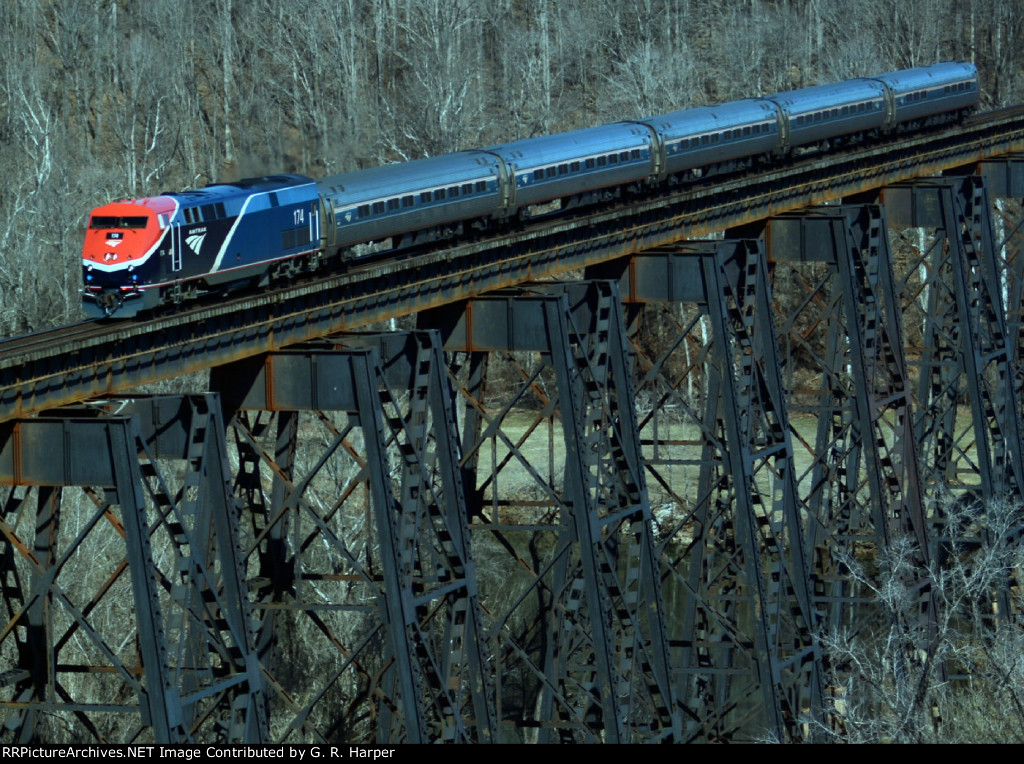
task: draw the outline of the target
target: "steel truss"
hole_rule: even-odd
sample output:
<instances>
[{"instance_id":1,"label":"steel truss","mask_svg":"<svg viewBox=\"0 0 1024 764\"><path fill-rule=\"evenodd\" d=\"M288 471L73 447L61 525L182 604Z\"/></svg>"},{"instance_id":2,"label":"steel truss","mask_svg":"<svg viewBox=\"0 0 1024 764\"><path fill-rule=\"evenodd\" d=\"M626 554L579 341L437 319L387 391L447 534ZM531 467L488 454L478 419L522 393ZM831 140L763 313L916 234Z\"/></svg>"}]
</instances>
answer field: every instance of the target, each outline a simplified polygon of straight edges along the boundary
<instances>
[{"instance_id":1,"label":"steel truss","mask_svg":"<svg viewBox=\"0 0 1024 764\"><path fill-rule=\"evenodd\" d=\"M1019 391L1024 390L1024 214L1021 209L1024 198L1024 158L1019 155L1011 155L1002 160L980 163L980 172L991 197L994 198L992 223L994 252L1002 278L1002 293L1007 320L1007 330L1014 350L1013 363L1018 402L1024 407L1024 399Z\"/></svg>"},{"instance_id":2,"label":"steel truss","mask_svg":"<svg viewBox=\"0 0 1024 764\"><path fill-rule=\"evenodd\" d=\"M982 177L948 177L891 187L880 197L775 218L735 239L685 243L590 269L583 283L532 285L419 314L422 330L326 340L217 368L208 394L116 399L8 423L0 431L0 593L0 700L3 742L398 742L803 740L843 721L832 698L838 673L820 646L825 635L863 626L868 609L851 571L857 560L886 553L900 538L913 538L911 633L928 636L936 613L928 575L955 530L944 526L944 502L1019 498L1024 478L1021 427L1024 261L1012 208L993 221ZM1024 196L1024 173L1010 164L985 171L1001 194ZM1011 618L1013 579L991 597L990 615ZM889 224L922 228L895 235L900 250L890 251Z\"/></svg>"},{"instance_id":3,"label":"steel truss","mask_svg":"<svg viewBox=\"0 0 1024 764\"><path fill-rule=\"evenodd\" d=\"M0 481L6 486L0 526L4 536L3 596L6 620L0 635L0 652L8 669L4 673L5 738L12 742L262 742L266 732L262 678L255 654L248 599L239 563L223 426L215 396L200 395L128 400L7 424L0 435Z\"/></svg>"},{"instance_id":4,"label":"steel truss","mask_svg":"<svg viewBox=\"0 0 1024 764\"><path fill-rule=\"evenodd\" d=\"M469 354L455 376L464 405L463 464L470 496L471 529L487 590L488 622L502 720L529 741L640 742L679 740L682 715L669 674L669 654L648 500L634 410L621 309L614 285L604 282L587 283L537 286L524 291L473 299L462 311L442 310L423 319L442 328L447 351ZM511 380L500 393L496 381L498 364L505 363Z\"/></svg>"},{"instance_id":5,"label":"steel truss","mask_svg":"<svg viewBox=\"0 0 1024 764\"><path fill-rule=\"evenodd\" d=\"M647 468L661 490L659 559L680 602L671 634L680 695L695 714L687 730L689 739L742 740L766 734L781 740L804 739L809 733L805 721L823 719L823 664L815 638L817 616L812 606L804 526L799 510L791 438L771 310L771 293L762 250L756 240L693 242L671 251L645 253L632 259L627 270L603 267L598 273L621 276L632 314L632 337L642 379L639 393L644 413L640 421ZM657 324L669 339L660 346L650 344L651 329Z\"/></svg>"},{"instance_id":6,"label":"steel truss","mask_svg":"<svg viewBox=\"0 0 1024 764\"><path fill-rule=\"evenodd\" d=\"M989 499L1011 495L1020 497L1024 479L1018 404L1015 398L1013 360L1015 349L1008 330L1002 274L995 251L987 190L981 176L924 180L912 185L900 185L886 190L885 199L894 224L931 229L930 245L919 253L915 269L908 269L899 284L909 316L924 310L924 334L919 364L917 437L921 445L922 477L932 490L959 493L970 489L980 498ZM956 417L962 401L970 407L970 417Z\"/></svg>"},{"instance_id":7,"label":"steel truss","mask_svg":"<svg viewBox=\"0 0 1024 764\"><path fill-rule=\"evenodd\" d=\"M891 634L906 635L899 644L890 644L901 660L910 663L927 650L937 627L930 563L931 540L922 499L913 422L913 403L884 209L875 203L810 209L804 215L773 218L766 227L776 283L787 283L786 298L775 301L777 321L787 349L782 371L788 379L796 417L793 428L800 462L808 465L799 478L807 520L806 543L814 561L810 572L823 641L831 645L867 637L876 621L863 564L876 565L906 554L910 556L900 573L903 590L914 593L905 612L887 614ZM830 694L837 695L837 712L843 707L846 665L830 666ZM843 714L836 713L832 723L838 730Z\"/></svg>"},{"instance_id":8,"label":"steel truss","mask_svg":"<svg viewBox=\"0 0 1024 764\"><path fill-rule=\"evenodd\" d=\"M845 571L867 549L884 553L896 537L913 536L921 571L928 567L929 533L922 501L915 435L913 429L912 386L904 353L899 301L895 289L884 207L870 204L811 209L806 215L775 218L768 223L769 258L774 262L775 279L799 287L789 290L789 303L776 302L777 321L787 350L781 367L794 400L792 410L797 418L794 429L800 461L808 465L798 477L809 521L806 542L814 557L813 576L819 609L826 614L823 624L831 631L850 625L857 593L849 589ZM922 602L923 613L929 611L927 596Z\"/></svg>"},{"instance_id":9,"label":"steel truss","mask_svg":"<svg viewBox=\"0 0 1024 764\"><path fill-rule=\"evenodd\" d=\"M789 359L814 360L812 379L821 378L819 392L802 388L796 373L786 372L799 410L817 418L816 438L801 439L811 457L811 469L801 478L810 516L808 544L813 551L816 597L827 633L856 632L871 623L871 610L860 606L858 559L901 560L905 591L915 593L913 605L889 616L901 621L894 632L909 636L900 653L908 665L931 653L939 606L932 585L949 546L990 542L978 499L1019 498L1019 416L1013 394L1011 359L985 188L980 177L922 181L920 185L885 189L886 208L873 204L822 208L769 221L766 235L776 280L803 284L803 296L789 305L776 305ZM917 248L917 256L897 263L888 246L887 210L901 223L936 228L930 246ZM990 611L1009 618L1013 582L1005 579L990 598ZM961 524L949 528L944 517L956 500ZM978 524L964 525L962 515L967 501ZM917 336L906 344L902 335L908 330ZM905 347L917 363L907 363Z\"/></svg>"},{"instance_id":10,"label":"steel truss","mask_svg":"<svg viewBox=\"0 0 1024 764\"><path fill-rule=\"evenodd\" d=\"M921 180L884 191L894 224L923 229L908 269L898 277L905 321L924 320L917 385L915 434L919 447L923 485L933 506L931 541L933 550L952 542L991 543L986 508L1001 500L1021 501L1024 484L1024 444L1021 434L1020 335L1019 306L1009 314L1005 306L1020 298L1020 258L1006 255L1019 223L996 242L987 185L983 175ZM992 596L987 611L1002 620L1013 617L1011 592L1016 582L1007 578ZM1023 190L1012 161L989 173L1001 193ZM1023 528L1003 529L1018 536ZM1000 219L1000 230L1007 231L1006 219ZM950 526L950 511L958 515Z\"/></svg>"},{"instance_id":11,"label":"steel truss","mask_svg":"<svg viewBox=\"0 0 1024 764\"><path fill-rule=\"evenodd\" d=\"M345 343L302 347L216 370L210 384L224 390L225 404L232 412L239 466L236 490L243 506L244 545L260 614L260 658L271 687L272 738L277 741L490 742L497 734L491 678L486 666L475 573L469 552L450 391L437 335L422 332L346 338Z\"/></svg>"}]
</instances>

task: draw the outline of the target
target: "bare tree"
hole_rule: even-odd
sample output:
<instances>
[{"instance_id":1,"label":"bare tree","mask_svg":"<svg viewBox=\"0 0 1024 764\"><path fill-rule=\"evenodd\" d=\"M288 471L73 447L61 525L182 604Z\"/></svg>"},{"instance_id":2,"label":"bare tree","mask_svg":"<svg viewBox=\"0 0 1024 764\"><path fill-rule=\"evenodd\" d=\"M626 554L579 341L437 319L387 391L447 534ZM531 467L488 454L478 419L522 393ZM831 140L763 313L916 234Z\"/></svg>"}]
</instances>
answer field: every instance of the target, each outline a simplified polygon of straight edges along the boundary
<instances>
[{"instance_id":1,"label":"bare tree","mask_svg":"<svg viewBox=\"0 0 1024 764\"><path fill-rule=\"evenodd\" d=\"M853 581L872 597L872 605L857 618L857 625L822 638L836 672L832 688L839 726L822 730L827 736L847 742L1019 742L1024 739L1024 644L1012 611L1007 610L1024 555L1020 540L1022 507L1002 501L991 501L984 508L950 501L945 508L947 536L932 567L920 571L913 562L920 558L909 538L898 538L874 566L869 561L845 560ZM921 593L930 588L935 609L927 619L921 611ZM865 617L873 609L875 619Z\"/></svg>"},{"instance_id":2,"label":"bare tree","mask_svg":"<svg viewBox=\"0 0 1024 764\"><path fill-rule=\"evenodd\" d=\"M408 4L396 21L401 42L392 52L390 64L393 73L381 94L384 118L382 136L393 157L405 159L444 153L478 145L482 126L482 117L487 102L482 83L482 52L476 44L481 37L481 9L477 0L417 0Z\"/></svg>"}]
</instances>

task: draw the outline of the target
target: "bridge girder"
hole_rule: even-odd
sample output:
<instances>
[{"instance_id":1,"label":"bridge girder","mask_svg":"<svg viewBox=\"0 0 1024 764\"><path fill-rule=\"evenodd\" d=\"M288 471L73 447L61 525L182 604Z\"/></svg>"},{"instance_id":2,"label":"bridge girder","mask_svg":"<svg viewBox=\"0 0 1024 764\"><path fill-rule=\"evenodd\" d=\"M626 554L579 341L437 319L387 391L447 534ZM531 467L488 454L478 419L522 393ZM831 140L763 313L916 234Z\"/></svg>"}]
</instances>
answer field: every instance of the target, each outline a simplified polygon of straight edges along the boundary
<instances>
[{"instance_id":1,"label":"bridge girder","mask_svg":"<svg viewBox=\"0 0 1024 764\"><path fill-rule=\"evenodd\" d=\"M913 537L923 572L949 538L939 509L943 496L1019 497L1024 476L1021 442L1021 226L1008 206L994 222L981 177L944 177L903 185L738 232L743 237L659 248L589 272L582 283L535 285L420 314L423 331L341 337L223 366L213 373L214 394L116 399L8 423L0 434L4 608L0 653L11 668L0 676L6 740L38 741L56 719L97 740L212 741L567 741L742 740L761 733L794 741L843 724L831 701L836 677L819 642L823 632L854 624L864 599L846 564L868 545L883 552L899 537ZM1024 172L1014 161L984 168L998 191L1022 192ZM928 635L934 611L927 575L916 580L918 634ZM1015 618L1008 579L993 596L992 617ZM783 304L772 280L804 285L801 299ZM926 232L899 235L895 254L886 229L896 223Z\"/></svg>"}]
</instances>

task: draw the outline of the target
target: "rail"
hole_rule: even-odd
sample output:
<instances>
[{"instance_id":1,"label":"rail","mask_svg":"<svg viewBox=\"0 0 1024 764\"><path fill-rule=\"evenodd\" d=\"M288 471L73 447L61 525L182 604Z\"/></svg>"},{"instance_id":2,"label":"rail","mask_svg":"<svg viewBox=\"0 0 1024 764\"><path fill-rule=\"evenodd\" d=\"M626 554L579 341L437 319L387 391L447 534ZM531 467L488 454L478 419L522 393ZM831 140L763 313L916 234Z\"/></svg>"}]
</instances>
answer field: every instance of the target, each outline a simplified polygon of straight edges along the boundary
<instances>
[{"instance_id":1,"label":"rail","mask_svg":"<svg viewBox=\"0 0 1024 764\"><path fill-rule=\"evenodd\" d=\"M431 251L373 262L346 272L213 304L201 303L180 312L141 320L88 322L0 341L0 421L127 390L339 332L352 330L527 281L554 277L607 260L709 234L810 205L826 203L910 179L971 166L982 160L1024 150L1024 106L975 116L957 128L822 155L808 156L778 168L673 189L648 198L634 198L611 207L537 221L523 229L479 241L459 243Z\"/></svg>"}]
</instances>

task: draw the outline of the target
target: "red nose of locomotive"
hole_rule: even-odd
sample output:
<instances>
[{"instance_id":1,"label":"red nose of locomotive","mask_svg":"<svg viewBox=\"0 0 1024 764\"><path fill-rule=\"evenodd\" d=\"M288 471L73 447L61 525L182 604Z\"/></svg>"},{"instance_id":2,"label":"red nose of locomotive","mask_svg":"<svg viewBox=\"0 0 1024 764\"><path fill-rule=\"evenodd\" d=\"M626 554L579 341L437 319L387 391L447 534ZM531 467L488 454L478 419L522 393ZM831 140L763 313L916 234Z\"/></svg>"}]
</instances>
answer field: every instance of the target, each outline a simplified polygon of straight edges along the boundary
<instances>
[{"instance_id":1,"label":"red nose of locomotive","mask_svg":"<svg viewBox=\"0 0 1024 764\"><path fill-rule=\"evenodd\" d=\"M149 280L147 273L155 267L156 253L176 210L177 203L169 197L154 197L139 200L116 202L97 208L91 213L85 234L82 257L84 284L84 295L87 305L93 304L101 309L101 314L110 314L121 305L125 298L138 295Z\"/></svg>"},{"instance_id":2,"label":"red nose of locomotive","mask_svg":"<svg viewBox=\"0 0 1024 764\"><path fill-rule=\"evenodd\" d=\"M173 200L162 197L113 203L95 209L91 214L85 236L83 251L83 266L91 265L101 271L117 271L126 268L128 264L148 258L157 247L175 207Z\"/></svg>"}]
</instances>

